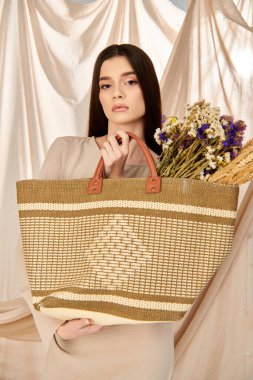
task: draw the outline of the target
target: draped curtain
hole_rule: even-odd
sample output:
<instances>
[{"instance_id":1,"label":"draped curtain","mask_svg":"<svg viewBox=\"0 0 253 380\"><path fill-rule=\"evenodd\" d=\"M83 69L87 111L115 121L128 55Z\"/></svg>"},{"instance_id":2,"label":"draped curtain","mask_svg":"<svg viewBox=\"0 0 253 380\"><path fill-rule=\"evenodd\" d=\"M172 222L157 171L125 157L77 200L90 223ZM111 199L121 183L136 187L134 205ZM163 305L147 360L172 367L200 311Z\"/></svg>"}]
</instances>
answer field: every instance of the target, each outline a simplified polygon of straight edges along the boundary
<instances>
[{"instance_id":1,"label":"draped curtain","mask_svg":"<svg viewBox=\"0 0 253 380\"><path fill-rule=\"evenodd\" d=\"M253 2L249 0L192 0L186 15L168 0L97 0L88 4L78 4L65 0L0 0L0 180L0 253L1 257L0 280L1 291L0 320L1 349L0 360L0 378L5 380L20 379L39 379L43 352L39 338L28 308L20 298L15 273L15 256L18 233L18 220L15 193L15 182L19 179L36 177L48 148L56 137L66 135L86 135L91 77L95 58L101 50L112 43L131 43L141 47L152 58L161 86L163 110L166 114L183 116L185 104L204 98L214 105L219 105L224 113L229 113L245 120L248 125L246 140L253 137ZM175 323L175 357L174 380L249 380L253 377L253 184L241 188L239 214L232 253L191 310L182 321Z\"/></svg>"}]
</instances>

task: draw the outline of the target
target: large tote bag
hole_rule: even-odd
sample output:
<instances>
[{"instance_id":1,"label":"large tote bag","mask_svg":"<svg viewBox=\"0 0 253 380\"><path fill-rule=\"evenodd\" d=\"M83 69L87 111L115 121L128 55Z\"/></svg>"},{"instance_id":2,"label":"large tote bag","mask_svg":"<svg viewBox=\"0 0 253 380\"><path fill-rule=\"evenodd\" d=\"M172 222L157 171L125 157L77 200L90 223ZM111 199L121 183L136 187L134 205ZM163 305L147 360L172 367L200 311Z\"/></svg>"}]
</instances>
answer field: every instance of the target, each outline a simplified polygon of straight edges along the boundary
<instances>
[{"instance_id":1,"label":"large tote bag","mask_svg":"<svg viewBox=\"0 0 253 380\"><path fill-rule=\"evenodd\" d=\"M146 157L152 175L146 178L103 179L103 159L101 159L92 179L62 180L25 180L17 182L17 195L21 232L26 266L32 293L34 307L47 315L65 320L84 317L92 318L96 323L106 325L126 323L144 323L174 321L182 318L202 290L230 252L234 230L238 193L238 187L222 185L195 180L168 178L157 176L155 164L145 144L133 134L128 134L139 143Z\"/></svg>"}]
</instances>

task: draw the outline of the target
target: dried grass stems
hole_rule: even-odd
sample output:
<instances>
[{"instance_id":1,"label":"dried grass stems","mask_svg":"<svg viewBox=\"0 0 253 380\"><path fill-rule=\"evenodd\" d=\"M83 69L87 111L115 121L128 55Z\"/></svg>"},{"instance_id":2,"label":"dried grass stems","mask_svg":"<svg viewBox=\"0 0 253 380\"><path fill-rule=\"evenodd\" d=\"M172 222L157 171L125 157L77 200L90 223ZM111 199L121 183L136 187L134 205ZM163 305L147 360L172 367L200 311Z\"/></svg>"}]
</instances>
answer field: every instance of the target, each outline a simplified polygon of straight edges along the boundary
<instances>
[{"instance_id":1,"label":"dried grass stems","mask_svg":"<svg viewBox=\"0 0 253 380\"><path fill-rule=\"evenodd\" d=\"M249 181L253 179L253 139L250 139L243 147L237 157L224 167L220 169L209 177L207 181L231 185L239 185Z\"/></svg>"}]
</instances>

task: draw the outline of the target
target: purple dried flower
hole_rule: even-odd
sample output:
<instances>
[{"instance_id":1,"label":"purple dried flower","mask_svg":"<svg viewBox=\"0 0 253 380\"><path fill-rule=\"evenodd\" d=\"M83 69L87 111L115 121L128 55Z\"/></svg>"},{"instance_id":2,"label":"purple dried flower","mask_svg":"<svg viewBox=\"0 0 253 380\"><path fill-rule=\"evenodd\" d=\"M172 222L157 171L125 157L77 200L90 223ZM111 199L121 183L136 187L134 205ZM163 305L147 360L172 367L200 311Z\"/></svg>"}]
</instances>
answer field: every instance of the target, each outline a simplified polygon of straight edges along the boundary
<instances>
[{"instance_id":1,"label":"purple dried flower","mask_svg":"<svg viewBox=\"0 0 253 380\"><path fill-rule=\"evenodd\" d=\"M230 156L232 160L233 159L238 156L238 152L234 151L230 152Z\"/></svg>"},{"instance_id":2,"label":"purple dried flower","mask_svg":"<svg viewBox=\"0 0 253 380\"><path fill-rule=\"evenodd\" d=\"M162 132L160 133L159 134L159 138L161 141L165 141L166 143L167 139L167 135L166 132Z\"/></svg>"},{"instance_id":3,"label":"purple dried flower","mask_svg":"<svg viewBox=\"0 0 253 380\"><path fill-rule=\"evenodd\" d=\"M209 124L202 124L204 125L200 125L202 126L197 128L197 132L196 137L197 137L201 140L205 139L206 137L205 131L209 128Z\"/></svg>"},{"instance_id":4,"label":"purple dried flower","mask_svg":"<svg viewBox=\"0 0 253 380\"><path fill-rule=\"evenodd\" d=\"M224 115L220 117L221 124L224 119L227 123L226 125L222 125L223 128L225 133L225 140L222 145L226 148L230 148L236 147L240 148L242 147L242 143L244 132L246 128L246 127L245 123L241 120L239 120L235 122L234 121L233 117L226 115Z\"/></svg>"},{"instance_id":5,"label":"purple dried flower","mask_svg":"<svg viewBox=\"0 0 253 380\"><path fill-rule=\"evenodd\" d=\"M243 123L245 122L241 120L237 120L235 123L237 130L241 132L244 132L247 127L245 123Z\"/></svg>"},{"instance_id":6,"label":"purple dried flower","mask_svg":"<svg viewBox=\"0 0 253 380\"><path fill-rule=\"evenodd\" d=\"M221 115L219 119L219 120L221 123L223 119L224 120L230 123L233 123L234 119L232 116L228 115Z\"/></svg>"},{"instance_id":7,"label":"purple dried flower","mask_svg":"<svg viewBox=\"0 0 253 380\"><path fill-rule=\"evenodd\" d=\"M234 136L227 136L226 140L223 142L223 146L227 148L230 147L237 146L237 145L234 138L232 137Z\"/></svg>"}]
</instances>

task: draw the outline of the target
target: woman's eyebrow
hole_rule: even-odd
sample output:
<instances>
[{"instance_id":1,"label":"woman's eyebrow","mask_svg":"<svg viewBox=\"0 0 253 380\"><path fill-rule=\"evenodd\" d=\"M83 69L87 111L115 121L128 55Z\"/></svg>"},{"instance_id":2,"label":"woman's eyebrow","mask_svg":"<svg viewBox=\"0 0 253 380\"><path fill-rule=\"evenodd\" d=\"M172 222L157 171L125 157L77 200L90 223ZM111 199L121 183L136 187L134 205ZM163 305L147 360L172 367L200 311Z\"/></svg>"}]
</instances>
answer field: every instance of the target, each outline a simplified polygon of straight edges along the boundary
<instances>
[{"instance_id":1,"label":"woman's eyebrow","mask_svg":"<svg viewBox=\"0 0 253 380\"><path fill-rule=\"evenodd\" d=\"M137 74L133 71L129 71L129 72L122 73L121 76L122 77L124 77L132 74L136 75ZM108 76L104 76L102 77L101 78L100 76L99 81L105 80L109 80L112 78Z\"/></svg>"}]
</instances>

